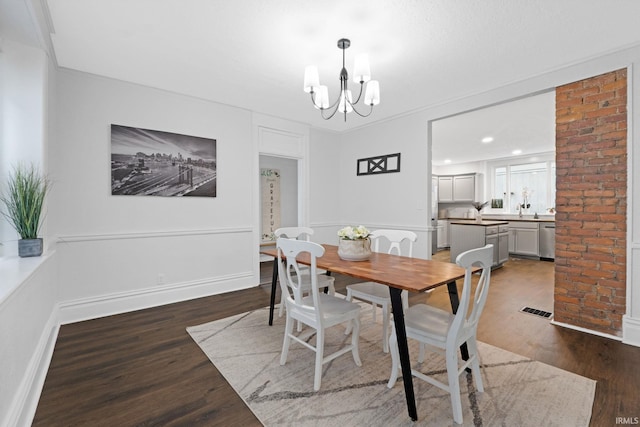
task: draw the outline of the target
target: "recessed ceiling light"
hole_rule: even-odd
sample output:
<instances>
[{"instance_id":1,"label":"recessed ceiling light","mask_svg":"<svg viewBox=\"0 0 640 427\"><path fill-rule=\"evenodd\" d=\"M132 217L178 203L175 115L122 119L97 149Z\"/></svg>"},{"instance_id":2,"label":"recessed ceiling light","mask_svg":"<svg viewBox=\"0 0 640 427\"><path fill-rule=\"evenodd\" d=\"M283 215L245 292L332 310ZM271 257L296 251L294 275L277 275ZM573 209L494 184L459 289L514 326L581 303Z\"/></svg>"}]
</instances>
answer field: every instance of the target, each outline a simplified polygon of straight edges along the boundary
<instances>
[{"instance_id":1,"label":"recessed ceiling light","mask_svg":"<svg viewBox=\"0 0 640 427\"><path fill-rule=\"evenodd\" d=\"M513 150L512 153L513 155L517 155L522 154L522 150L518 149L517 150Z\"/></svg>"},{"instance_id":2,"label":"recessed ceiling light","mask_svg":"<svg viewBox=\"0 0 640 427\"><path fill-rule=\"evenodd\" d=\"M447 164L451 163L451 160L450 159L446 159L445 158L444 163Z\"/></svg>"},{"instance_id":3,"label":"recessed ceiling light","mask_svg":"<svg viewBox=\"0 0 640 427\"><path fill-rule=\"evenodd\" d=\"M493 142L494 138L489 136L488 137L484 137L481 141L483 143L488 143Z\"/></svg>"}]
</instances>

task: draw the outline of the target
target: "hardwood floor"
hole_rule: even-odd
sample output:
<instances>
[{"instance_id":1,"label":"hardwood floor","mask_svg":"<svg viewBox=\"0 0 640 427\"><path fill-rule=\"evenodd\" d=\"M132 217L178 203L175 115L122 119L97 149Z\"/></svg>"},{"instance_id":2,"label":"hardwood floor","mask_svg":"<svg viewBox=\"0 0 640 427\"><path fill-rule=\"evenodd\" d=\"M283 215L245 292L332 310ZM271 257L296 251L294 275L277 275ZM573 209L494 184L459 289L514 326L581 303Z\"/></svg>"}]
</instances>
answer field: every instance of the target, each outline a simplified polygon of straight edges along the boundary
<instances>
[{"instance_id":1,"label":"hardwood floor","mask_svg":"<svg viewBox=\"0 0 640 427\"><path fill-rule=\"evenodd\" d=\"M246 426L261 425L251 412L188 335L185 328L269 305L270 285L262 285L256 288L62 326L34 420L33 426L155 426L159 425ZM505 266L492 272L491 292L477 332L481 341L596 380L597 384L591 426L616 425L616 417L640 417L637 395L640 384L640 349L611 340L551 325L546 319L519 312L521 307L528 306L548 311L553 311L553 263L512 258ZM410 303L425 301L443 308L450 308L446 288L442 287L429 294L410 295ZM336 290L341 293L353 279L337 275ZM271 279L271 263L264 263L262 270L265 283ZM447 259L447 253L440 253L435 257Z\"/></svg>"}]
</instances>

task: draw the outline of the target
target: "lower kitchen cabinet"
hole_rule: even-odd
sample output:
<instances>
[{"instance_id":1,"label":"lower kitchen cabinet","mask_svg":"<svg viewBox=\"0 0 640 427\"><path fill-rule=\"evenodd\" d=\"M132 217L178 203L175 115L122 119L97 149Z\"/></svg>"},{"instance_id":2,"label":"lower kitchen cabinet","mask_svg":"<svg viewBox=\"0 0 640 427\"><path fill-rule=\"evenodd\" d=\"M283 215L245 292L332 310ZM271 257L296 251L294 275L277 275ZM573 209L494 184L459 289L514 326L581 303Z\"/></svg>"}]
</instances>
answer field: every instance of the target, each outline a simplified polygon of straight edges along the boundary
<instances>
[{"instance_id":1,"label":"lower kitchen cabinet","mask_svg":"<svg viewBox=\"0 0 640 427\"><path fill-rule=\"evenodd\" d=\"M520 255L539 256L539 226L537 222L528 222L518 221L518 222L509 222L509 253Z\"/></svg>"},{"instance_id":2,"label":"lower kitchen cabinet","mask_svg":"<svg viewBox=\"0 0 640 427\"><path fill-rule=\"evenodd\" d=\"M455 262L455 260L459 254L468 250L482 247L488 244L492 244L494 253L492 267L498 267L508 260L508 240L509 236L507 223L499 224L491 221L489 225L482 225L478 223L469 222L465 223L456 223L452 222L450 226L450 238L451 248L450 250L451 262Z\"/></svg>"},{"instance_id":3,"label":"lower kitchen cabinet","mask_svg":"<svg viewBox=\"0 0 640 427\"><path fill-rule=\"evenodd\" d=\"M438 220L437 223L438 234L437 235L437 248L448 248L450 245L449 231L450 227L448 220Z\"/></svg>"}]
</instances>

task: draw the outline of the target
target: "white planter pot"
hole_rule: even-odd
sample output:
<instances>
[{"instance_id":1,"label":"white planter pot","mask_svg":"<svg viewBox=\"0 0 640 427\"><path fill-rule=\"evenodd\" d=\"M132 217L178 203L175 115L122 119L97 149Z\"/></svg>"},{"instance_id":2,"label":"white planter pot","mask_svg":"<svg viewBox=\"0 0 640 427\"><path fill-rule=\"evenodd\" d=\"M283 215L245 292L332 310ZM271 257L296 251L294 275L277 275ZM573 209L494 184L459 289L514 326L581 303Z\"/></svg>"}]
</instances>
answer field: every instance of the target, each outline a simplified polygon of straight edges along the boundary
<instances>
[{"instance_id":1,"label":"white planter pot","mask_svg":"<svg viewBox=\"0 0 640 427\"><path fill-rule=\"evenodd\" d=\"M364 239L352 240L343 239L339 239L338 254L341 259L349 261L364 261L369 259L371 255L371 242L369 238Z\"/></svg>"}]
</instances>

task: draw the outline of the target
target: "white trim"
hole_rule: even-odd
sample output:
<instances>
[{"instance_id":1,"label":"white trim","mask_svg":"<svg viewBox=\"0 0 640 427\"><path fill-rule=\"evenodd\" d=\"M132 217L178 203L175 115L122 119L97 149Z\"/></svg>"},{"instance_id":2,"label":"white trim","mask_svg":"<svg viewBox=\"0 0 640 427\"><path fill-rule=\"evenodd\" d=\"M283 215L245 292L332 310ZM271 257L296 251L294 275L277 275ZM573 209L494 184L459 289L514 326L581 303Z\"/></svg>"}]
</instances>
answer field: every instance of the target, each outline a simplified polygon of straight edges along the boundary
<instances>
[{"instance_id":1,"label":"white trim","mask_svg":"<svg viewBox=\"0 0 640 427\"><path fill-rule=\"evenodd\" d=\"M67 324L112 315L159 306L172 303L255 287L254 281L255 277L252 271L183 282L149 288L123 292L119 292L93 297L76 299L59 303L60 311L60 324Z\"/></svg>"},{"instance_id":2,"label":"white trim","mask_svg":"<svg viewBox=\"0 0 640 427\"><path fill-rule=\"evenodd\" d=\"M634 170L634 128L633 124L634 100L633 96L634 90L634 68L632 62L627 68L627 168L626 233L627 244L626 261L626 290L625 313L622 323L623 341L640 347L640 315L635 308L640 305L637 300L640 296L639 286L640 268L634 261L640 247L640 243L634 241L635 231L640 224L634 217L633 213L634 209L634 178L640 174L640 170ZM634 282L638 282L635 287Z\"/></svg>"},{"instance_id":3,"label":"white trim","mask_svg":"<svg viewBox=\"0 0 640 427\"><path fill-rule=\"evenodd\" d=\"M140 233L126 233L96 234L61 236L57 236L57 243L64 243L83 242L92 241L117 240L130 239L153 238L178 237L200 235L222 234L245 233L250 233L254 230L248 226L243 228L224 228L197 230L156 231Z\"/></svg>"},{"instance_id":4,"label":"white trim","mask_svg":"<svg viewBox=\"0 0 640 427\"><path fill-rule=\"evenodd\" d=\"M59 332L58 313L57 307L54 307L44 328L37 345L32 354L31 358L18 389L15 393L13 401L10 407L10 411L5 418L6 426L29 426L32 424L45 380L48 371Z\"/></svg>"},{"instance_id":5,"label":"white trim","mask_svg":"<svg viewBox=\"0 0 640 427\"><path fill-rule=\"evenodd\" d=\"M565 323L552 320L550 323L553 325L560 326L565 328L574 330L582 332L589 334L598 336L618 341L622 341L622 338L617 336L600 332L593 330L572 325Z\"/></svg>"},{"instance_id":6,"label":"white trim","mask_svg":"<svg viewBox=\"0 0 640 427\"><path fill-rule=\"evenodd\" d=\"M48 250L39 257L20 258L16 256L4 257L0 259L0 276L2 279L2 283L0 286L0 306L24 283L28 281L36 271L52 258L55 253L55 250Z\"/></svg>"},{"instance_id":7,"label":"white trim","mask_svg":"<svg viewBox=\"0 0 640 427\"><path fill-rule=\"evenodd\" d=\"M362 224L371 230L380 229L385 229L408 230L418 232L428 232L433 230L437 227L434 227L430 224L426 226L424 225L395 224L380 224L382 223L375 224ZM356 222L350 221L352 222L347 221L342 227L345 225L350 224L356 225L360 223Z\"/></svg>"},{"instance_id":8,"label":"white trim","mask_svg":"<svg viewBox=\"0 0 640 427\"><path fill-rule=\"evenodd\" d=\"M627 315L623 315L623 336L622 341L623 343L635 346L640 347L640 322L637 318L633 318Z\"/></svg>"}]
</instances>

